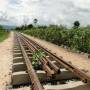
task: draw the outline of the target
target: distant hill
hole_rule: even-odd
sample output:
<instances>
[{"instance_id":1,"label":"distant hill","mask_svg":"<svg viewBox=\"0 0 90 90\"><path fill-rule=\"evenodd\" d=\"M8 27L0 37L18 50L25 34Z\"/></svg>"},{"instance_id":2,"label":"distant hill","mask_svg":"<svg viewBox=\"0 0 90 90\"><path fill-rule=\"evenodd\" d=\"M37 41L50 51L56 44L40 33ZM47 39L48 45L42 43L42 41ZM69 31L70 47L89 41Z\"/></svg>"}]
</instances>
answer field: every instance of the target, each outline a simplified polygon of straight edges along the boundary
<instances>
[{"instance_id":1,"label":"distant hill","mask_svg":"<svg viewBox=\"0 0 90 90\"><path fill-rule=\"evenodd\" d=\"M4 27L2 28L9 29L14 29L16 26L5 25L1 25Z\"/></svg>"}]
</instances>

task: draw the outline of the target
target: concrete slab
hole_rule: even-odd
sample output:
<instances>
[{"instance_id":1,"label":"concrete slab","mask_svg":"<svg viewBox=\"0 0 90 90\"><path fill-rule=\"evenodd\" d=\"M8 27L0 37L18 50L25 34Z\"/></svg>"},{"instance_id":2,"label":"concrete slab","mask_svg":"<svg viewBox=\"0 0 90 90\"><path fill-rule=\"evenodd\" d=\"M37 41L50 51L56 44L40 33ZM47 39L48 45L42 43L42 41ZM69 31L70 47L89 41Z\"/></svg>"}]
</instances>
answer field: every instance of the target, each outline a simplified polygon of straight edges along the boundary
<instances>
[{"instance_id":1,"label":"concrete slab","mask_svg":"<svg viewBox=\"0 0 90 90\"><path fill-rule=\"evenodd\" d=\"M21 70L20 72L14 72L12 76L12 82L14 85L16 84L16 85L23 84L25 83L26 84L28 81L26 81L24 79L26 79L27 80L29 78L28 74L24 71L22 72ZM71 73L65 70L62 70L62 73L61 74L59 74L54 77L55 80L60 80L60 81L64 79L71 79L77 77L72 74ZM36 72L38 76L40 81L45 81L47 79L46 72L45 71L41 71L40 70ZM21 79L24 77L25 77L22 81ZM19 80L17 80L19 78ZM24 80L24 82L23 81ZM20 78L19 77L20 77ZM19 82L20 81L20 82Z\"/></svg>"},{"instance_id":2,"label":"concrete slab","mask_svg":"<svg viewBox=\"0 0 90 90\"><path fill-rule=\"evenodd\" d=\"M12 56L17 57L21 57L22 55L22 53L14 53L14 55Z\"/></svg>"},{"instance_id":3,"label":"concrete slab","mask_svg":"<svg viewBox=\"0 0 90 90\"><path fill-rule=\"evenodd\" d=\"M29 81L29 77L28 74L24 71L20 72L16 72L12 74L12 85L19 85L24 84L28 84L30 80Z\"/></svg>"},{"instance_id":4,"label":"concrete slab","mask_svg":"<svg viewBox=\"0 0 90 90\"><path fill-rule=\"evenodd\" d=\"M46 79L47 77L46 72L41 70L40 72L40 70L36 72L40 81L42 81Z\"/></svg>"},{"instance_id":5,"label":"concrete slab","mask_svg":"<svg viewBox=\"0 0 90 90\"><path fill-rule=\"evenodd\" d=\"M15 50L12 52L17 53L21 53L23 51L19 50Z\"/></svg>"},{"instance_id":6,"label":"concrete slab","mask_svg":"<svg viewBox=\"0 0 90 90\"><path fill-rule=\"evenodd\" d=\"M74 74L69 71L65 69L61 69L61 73L54 76L53 79L56 80L60 81L63 80L68 80L77 78ZM40 71L40 70L36 72L41 82L42 81L43 81L47 78L46 73L45 71Z\"/></svg>"},{"instance_id":7,"label":"concrete slab","mask_svg":"<svg viewBox=\"0 0 90 90\"><path fill-rule=\"evenodd\" d=\"M20 50L20 47L14 47L14 50Z\"/></svg>"},{"instance_id":8,"label":"concrete slab","mask_svg":"<svg viewBox=\"0 0 90 90\"><path fill-rule=\"evenodd\" d=\"M26 54L30 57L32 57L33 54L32 53L28 53Z\"/></svg>"},{"instance_id":9,"label":"concrete slab","mask_svg":"<svg viewBox=\"0 0 90 90\"><path fill-rule=\"evenodd\" d=\"M52 61L52 63L53 63L58 66L58 67L62 69L62 68L66 68L62 65L61 65L55 61Z\"/></svg>"},{"instance_id":10,"label":"concrete slab","mask_svg":"<svg viewBox=\"0 0 90 90\"><path fill-rule=\"evenodd\" d=\"M65 69L59 69L61 70L61 74L56 75L56 78L54 79L58 80L62 80L67 79L65 80L76 78L78 77L76 76L71 72Z\"/></svg>"},{"instance_id":11,"label":"concrete slab","mask_svg":"<svg viewBox=\"0 0 90 90\"><path fill-rule=\"evenodd\" d=\"M14 63L12 69L13 67L13 72L25 71L27 69L25 64L23 63L25 62L22 62L18 63Z\"/></svg>"},{"instance_id":12,"label":"concrete slab","mask_svg":"<svg viewBox=\"0 0 90 90\"><path fill-rule=\"evenodd\" d=\"M58 85L44 85L44 89L47 90L90 90L90 84L85 84L80 81L75 82L77 81L72 81L70 82L66 83L68 84Z\"/></svg>"},{"instance_id":13,"label":"concrete slab","mask_svg":"<svg viewBox=\"0 0 90 90\"><path fill-rule=\"evenodd\" d=\"M14 57L13 62L13 63L17 63L25 61L24 60L24 58L22 57Z\"/></svg>"}]
</instances>

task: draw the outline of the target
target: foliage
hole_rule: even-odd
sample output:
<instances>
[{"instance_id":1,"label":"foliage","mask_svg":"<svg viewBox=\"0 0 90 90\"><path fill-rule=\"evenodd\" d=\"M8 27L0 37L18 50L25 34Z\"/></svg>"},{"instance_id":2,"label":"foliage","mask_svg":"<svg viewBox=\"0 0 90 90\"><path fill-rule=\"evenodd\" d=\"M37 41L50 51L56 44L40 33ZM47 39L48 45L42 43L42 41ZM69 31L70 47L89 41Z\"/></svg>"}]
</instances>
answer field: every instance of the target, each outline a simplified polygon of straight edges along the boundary
<instances>
[{"instance_id":1,"label":"foliage","mask_svg":"<svg viewBox=\"0 0 90 90\"><path fill-rule=\"evenodd\" d=\"M29 30L25 30L24 33L25 33L38 38L43 39L50 42L54 43L54 44L66 46L70 48L71 49L78 50L86 53L90 53L90 28L86 27L87 28L80 28L72 29L64 30L66 29L61 29L58 27L55 28L54 26L54 28L50 26L51 27L43 28L45 29L41 28L34 28Z\"/></svg>"},{"instance_id":2,"label":"foliage","mask_svg":"<svg viewBox=\"0 0 90 90\"><path fill-rule=\"evenodd\" d=\"M45 56L45 52L41 51L43 50L39 50L33 53L32 64L35 69L37 69L39 66L39 59Z\"/></svg>"},{"instance_id":3,"label":"foliage","mask_svg":"<svg viewBox=\"0 0 90 90\"><path fill-rule=\"evenodd\" d=\"M75 21L74 24L74 28L78 28L80 26L80 22L79 21Z\"/></svg>"},{"instance_id":4,"label":"foliage","mask_svg":"<svg viewBox=\"0 0 90 90\"><path fill-rule=\"evenodd\" d=\"M33 28L33 26L34 25L30 24L28 25L27 26L28 30L29 29Z\"/></svg>"}]
</instances>

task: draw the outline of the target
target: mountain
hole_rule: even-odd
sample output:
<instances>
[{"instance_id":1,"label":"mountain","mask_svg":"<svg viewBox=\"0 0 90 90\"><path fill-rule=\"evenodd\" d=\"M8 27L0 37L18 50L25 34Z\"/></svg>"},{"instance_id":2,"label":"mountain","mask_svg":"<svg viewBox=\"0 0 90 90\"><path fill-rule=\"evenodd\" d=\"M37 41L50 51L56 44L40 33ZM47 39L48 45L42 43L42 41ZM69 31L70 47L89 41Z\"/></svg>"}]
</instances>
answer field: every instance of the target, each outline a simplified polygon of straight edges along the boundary
<instances>
[{"instance_id":1,"label":"mountain","mask_svg":"<svg viewBox=\"0 0 90 90\"><path fill-rule=\"evenodd\" d=\"M16 26L5 25L1 25L4 26L2 27L9 30L10 29L14 29Z\"/></svg>"}]
</instances>

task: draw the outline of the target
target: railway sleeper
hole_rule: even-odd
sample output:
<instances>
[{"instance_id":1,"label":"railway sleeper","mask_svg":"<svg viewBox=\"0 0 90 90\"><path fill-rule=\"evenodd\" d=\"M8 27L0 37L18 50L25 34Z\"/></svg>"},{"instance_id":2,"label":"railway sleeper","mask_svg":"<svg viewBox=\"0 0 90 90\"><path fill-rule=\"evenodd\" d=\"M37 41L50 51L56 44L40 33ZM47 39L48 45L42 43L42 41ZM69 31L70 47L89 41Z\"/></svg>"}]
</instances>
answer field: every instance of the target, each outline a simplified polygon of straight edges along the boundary
<instances>
[{"instance_id":1,"label":"railway sleeper","mask_svg":"<svg viewBox=\"0 0 90 90\"><path fill-rule=\"evenodd\" d=\"M13 55L14 57L18 57L23 56L22 53L14 53Z\"/></svg>"},{"instance_id":2,"label":"railway sleeper","mask_svg":"<svg viewBox=\"0 0 90 90\"><path fill-rule=\"evenodd\" d=\"M46 72L41 70L36 71L36 75L37 74L40 81L40 82L45 83L53 81L60 81L61 83L62 80L66 80L77 79L77 77L72 73L66 70L62 69L61 72L61 74L57 74L53 79L52 77L50 81L50 79L48 80ZM29 76L27 72L25 71L21 71L19 72L14 72L12 75L12 84L13 86L17 85L16 86L20 85L24 85L27 84L25 85L30 84Z\"/></svg>"},{"instance_id":3,"label":"railway sleeper","mask_svg":"<svg viewBox=\"0 0 90 90\"><path fill-rule=\"evenodd\" d=\"M23 51L19 50L13 50L14 53L21 53Z\"/></svg>"},{"instance_id":4,"label":"railway sleeper","mask_svg":"<svg viewBox=\"0 0 90 90\"><path fill-rule=\"evenodd\" d=\"M13 63L17 63L25 61L23 60L25 59L21 56L19 57L14 57L13 59Z\"/></svg>"},{"instance_id":5,"label":"railway sleeper","mask_svg":"<svg viewBox=\"0 0 90 90\"><path fill-rule=\"evenodd\" d=\"M21 56L19 57L14 57L13 59L13 63L17 63L24 62L24 58ZM32 58L30 55L29 57L30 61Z\"/></svg>"},{"instance_id":6,"label":"railway sleeper","mask_svg":"<svg viewBox=\"0 0 90 90\"><path fill-rule=\"evenodd\" d=\"M27 68L24 62L19 62L21 63L14 63L12 69L14 70L11 72L16 72L23 71L27 70Z\"/></svg>"}]
</instances>

